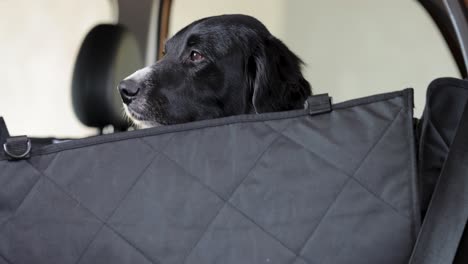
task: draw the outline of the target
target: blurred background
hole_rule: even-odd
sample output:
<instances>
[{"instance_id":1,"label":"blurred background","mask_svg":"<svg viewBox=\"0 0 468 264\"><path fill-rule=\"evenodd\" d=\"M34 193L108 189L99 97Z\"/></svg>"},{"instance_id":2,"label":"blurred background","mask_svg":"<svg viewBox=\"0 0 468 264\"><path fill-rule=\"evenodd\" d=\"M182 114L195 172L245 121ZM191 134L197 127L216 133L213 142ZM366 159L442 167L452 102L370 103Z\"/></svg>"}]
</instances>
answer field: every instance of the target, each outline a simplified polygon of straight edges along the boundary
<instances>
[{"instance_id":1,"label":"blurred background","mask_svg":"<svg viewBox=\"0 0 468 264\"><path fill-rule=\"evenodd\" d=\"M174 0L170 1L148 0L36 0L0 0L0 75L2 79L0 87L0 115L5 119L12 135L25 134L32 136L81 137L97 134L100 126L80 121L72 96L72 85L76 80L76 65L83 42L92 28L99 24L123 24L135 40L142 58L141 63L134 63L126 68L121 67L109 73L113 80L105 83L111 86L119 79L140 67L154 63L157 59L162 43L181 28L199 18L214 15L240 13L254 16L264 23L272 33L284 42L305 61L304 74L313 87L313 93L329 93L336 102L411 87L415 88L416 116L422 113L426 88L433 79L440 77L461 77L460 72L447 44L431 17L418 1L412 0L255 0ZM80 73L89 68L88 74L98 74L92 63L81 67ZM99 107L94 106L94 111L99 112ZM80 84L89 82L83 79Z\"/></svg>"}]
</instances>

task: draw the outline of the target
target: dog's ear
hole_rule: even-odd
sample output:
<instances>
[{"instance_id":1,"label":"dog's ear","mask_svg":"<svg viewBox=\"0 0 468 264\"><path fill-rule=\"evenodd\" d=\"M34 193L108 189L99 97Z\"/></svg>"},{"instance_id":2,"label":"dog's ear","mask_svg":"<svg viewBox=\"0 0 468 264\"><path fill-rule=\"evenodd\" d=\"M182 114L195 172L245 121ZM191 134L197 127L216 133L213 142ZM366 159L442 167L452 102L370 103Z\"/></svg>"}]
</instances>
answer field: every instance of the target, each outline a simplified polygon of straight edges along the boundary
<instances>
[{"instance_id":1,"label":"dog's ear","mask_svg":"<svg viewBox=\"0 0 468 264\"><path fill-rule=\"evenodd\" d=\"M303 62L278 39L270 35L258 46L249 59L247 68L249 79L249 85L252 90L252 103L256 113L280 111L303 108L305 100L311 95L311 88L308 82L304 78L301 72L301 67Z\"/></svg>"}]
</instances>

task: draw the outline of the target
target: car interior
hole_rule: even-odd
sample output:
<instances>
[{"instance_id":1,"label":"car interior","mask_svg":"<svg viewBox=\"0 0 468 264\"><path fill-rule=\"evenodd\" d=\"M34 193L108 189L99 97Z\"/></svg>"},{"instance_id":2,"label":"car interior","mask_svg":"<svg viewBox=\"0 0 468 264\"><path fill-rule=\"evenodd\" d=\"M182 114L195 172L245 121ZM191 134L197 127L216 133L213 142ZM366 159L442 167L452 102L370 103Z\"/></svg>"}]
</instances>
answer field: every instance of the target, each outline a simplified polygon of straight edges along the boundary
<instances>
[{"instance_id":1,"label":"car interior","mask_svg":"<svg viewBox=\"0 0 468 264\"><path fill-rule=\"evenodd\" d=\"M11 92L12 96L0 96L0 111L14 133L31 135L30 139L33 146L56 144L74 139L133 130L131 122L125 117L120 97L116 88L120 81L137 70L153 63L161 57L165 41L186 24L198 18L214 14L227 13L248 13L259 17L303 58L306 64L305 72L316 94L329 93L335 102L382 92L415 86L416 118L420 116L424 107L426 89L432 79L449 76L464 79L468 77L468 1L457 0L379 1L259 1L229 1L153 0L102 0L111 19L90 23L70 54L73 62L68 69L68 86L62 87L61 94L68 94L69 100L55 106L47 106L51 117L47 117L28 107L20 92ZM466 228L457 253L457 263L468 263L468 232ZM7 83L14 87L0 89L3 94L9 89L33 89L33 83L23 83L13 76ZM25 124L24 116L40 119L36 123ZM59 118L60 111L74 113L65 117ZM45 17L55 15L44 8ZM55 79L53 73L43 87ZM69 21L79 21L81 17L72 17ZM413 21L422 27L411 25L408 21ZM39 101L47 101L47 95L43 96ZM48 26L45 19L42 28ZM23 3L20 9L28 6ZM38 69L42 65L33 65ZM63 130L54 129L63 126ZM67 110L62 110L65 103Z\"/></svg>"}]
</instances>

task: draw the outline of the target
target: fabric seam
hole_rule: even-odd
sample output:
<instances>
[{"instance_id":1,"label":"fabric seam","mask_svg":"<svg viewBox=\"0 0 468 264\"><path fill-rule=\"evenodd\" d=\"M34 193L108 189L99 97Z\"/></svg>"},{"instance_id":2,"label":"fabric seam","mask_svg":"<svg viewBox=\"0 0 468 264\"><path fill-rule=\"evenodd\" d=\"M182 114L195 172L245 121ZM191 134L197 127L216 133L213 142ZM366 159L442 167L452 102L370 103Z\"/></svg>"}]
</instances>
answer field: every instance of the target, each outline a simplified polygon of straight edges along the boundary
<instances>
[{"instance_id":1,"label":"fabric seam","mask_svg":"<svg viewBox=\"0 0 468 264\"><path fill-rule=\"evenodd\" d=\"M192 130L220 126L241 123L260 122L265 121L285 119L309 115L308 109L301 109L288 111L246 115L239 115L207 120L162 127L134 131L130 131L113 134L83 138L57 144L48 145L37 149L33 149L31 155L37 156L54 153L62 151L95 145L143 137L155 136L158 135ZM403 96L408 93L412 89L406 89L401 91L379 94L351 100L344 102L335 104L331 106L332 111L335 110L349 108L361 105L375 103L392 99ZM0 161L8 158L1 151L0 156ZM315 115L326 114L326 113L316 113Z\"/></svg>"}]
</instances>

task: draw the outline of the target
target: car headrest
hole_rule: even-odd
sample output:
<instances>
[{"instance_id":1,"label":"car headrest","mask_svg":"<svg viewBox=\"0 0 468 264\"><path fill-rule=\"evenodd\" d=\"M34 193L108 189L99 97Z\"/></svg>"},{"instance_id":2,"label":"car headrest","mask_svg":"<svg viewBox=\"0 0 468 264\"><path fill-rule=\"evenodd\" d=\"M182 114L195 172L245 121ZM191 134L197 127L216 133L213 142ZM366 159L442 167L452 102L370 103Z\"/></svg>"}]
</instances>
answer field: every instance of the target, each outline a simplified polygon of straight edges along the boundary
<instances>
[{"instance_id":1,"label":"car headrest","mask_svg":"<svg viewBox=\"0 0 468 264\"><path fill-rule=\"evenodd\" d=\"M122 104L117 88L118 83L123 79L138 69L144 67L143 59L137 42L134 36L124 26L120 25L101 24L96 26L88 33L83 42L76 60L73 74L72 85L72 100L74 111L79 120L87 126L101 128L111 125L118 130L125 130L129 125L124 116Z\"/></svg>"}]
</instances>

